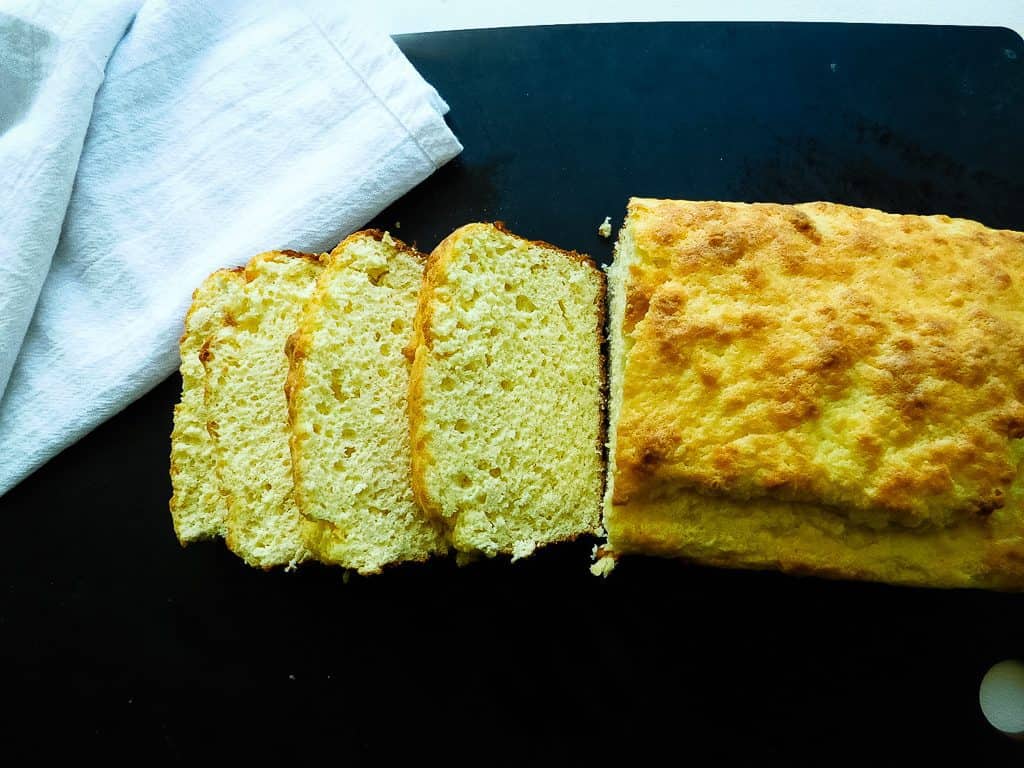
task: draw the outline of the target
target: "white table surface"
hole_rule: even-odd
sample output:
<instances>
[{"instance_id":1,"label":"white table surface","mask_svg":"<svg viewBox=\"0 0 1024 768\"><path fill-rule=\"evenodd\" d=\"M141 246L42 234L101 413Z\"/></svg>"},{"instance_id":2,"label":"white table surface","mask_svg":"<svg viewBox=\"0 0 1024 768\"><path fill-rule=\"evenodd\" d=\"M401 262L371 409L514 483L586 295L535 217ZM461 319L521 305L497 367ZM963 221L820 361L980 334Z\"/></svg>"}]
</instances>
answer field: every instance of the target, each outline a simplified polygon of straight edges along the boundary
<instances>
[{"instance_id":1,"label":"white table surface","mask_svg":"<svg viewBox=\"0 0 1024 768\"><path fill-rule=\"evenodd\" d=\"M363 9L377 24L390 34L456 29L570 23L633 21L827 21L909 23L1002 26L1024 35L1024 0L627 0L472 0L377 0Z\"/></svg>"}]
</instances>

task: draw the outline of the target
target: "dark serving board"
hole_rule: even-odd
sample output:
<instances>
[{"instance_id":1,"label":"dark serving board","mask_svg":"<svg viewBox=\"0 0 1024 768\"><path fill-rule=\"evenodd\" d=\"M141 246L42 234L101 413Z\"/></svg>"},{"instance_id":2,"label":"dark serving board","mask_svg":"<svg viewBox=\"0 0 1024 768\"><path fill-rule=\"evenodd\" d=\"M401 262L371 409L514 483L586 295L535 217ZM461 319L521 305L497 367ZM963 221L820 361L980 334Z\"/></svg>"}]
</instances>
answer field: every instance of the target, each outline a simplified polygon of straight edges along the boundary
<instances>
[{"instance_id":1,"label":"dark serving board","mask_svg":"<svg viewBox=\"0 0 1024 768\"><path fill-rule=\"evenodd\" d=\"M5 551L0 561L0 656L6 707L0 718L0 755L23 749L186 756L196 754L352 762L408 757L499 762L668 755L680 763L873 763L908 757L916 765L961 753L973 765L1021 765L1022 747L990 730L977 707L978 683L990 664L1024 654L1024 595L935 591L711 569L652 559L624 562L606 582L588 575L590 541L551 548L522 563L486 562L460 570L446 560L343 583L340 572L314 566L290 574L250 571L215 542L179 549L168 518L168 437L180 380L174 376L0 499ZM588 252L607 264L612 246L594 233L605 214L619 225L628 195L786 202L821 199L893 210L974 217L992 226L1024 229L1024 43L1005 29L793 24L642 24L492 30L402 36L400 47L451 104L450 122L467 149L374 222L426 248L466 221L501 219L519 233Z\"/></svg>"}]
</instances>

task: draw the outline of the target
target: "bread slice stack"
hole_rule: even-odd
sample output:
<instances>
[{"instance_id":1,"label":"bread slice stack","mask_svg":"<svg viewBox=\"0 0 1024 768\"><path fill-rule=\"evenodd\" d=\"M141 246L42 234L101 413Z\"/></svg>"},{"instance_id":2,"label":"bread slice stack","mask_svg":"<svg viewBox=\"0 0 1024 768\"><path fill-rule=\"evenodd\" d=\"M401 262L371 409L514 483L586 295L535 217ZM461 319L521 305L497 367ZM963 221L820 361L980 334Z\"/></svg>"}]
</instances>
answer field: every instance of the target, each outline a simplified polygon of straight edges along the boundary
<instances>
[{"instance_id":1,"label":"bread slice stack","mask_svg":"<svg viewBox=\"0 0 1024 768\"><path fill-rule=\"evenodd\" d=\"M384 233L369 231L352 234L327 256L278 251L255 256L243 272L215 273L196 295L181 344L183 391L172 438L172 513L181 543L219 534L249 564L264 568L317 560L367 574L399 562L425 559L453 548L463 556L527 555L540 545L599 531L603 476L603 369L600 352L603 317L604 276L587 257L516 237L497 225L473 224L455 232L427 258Z\"/></svg>"}]
</instances>

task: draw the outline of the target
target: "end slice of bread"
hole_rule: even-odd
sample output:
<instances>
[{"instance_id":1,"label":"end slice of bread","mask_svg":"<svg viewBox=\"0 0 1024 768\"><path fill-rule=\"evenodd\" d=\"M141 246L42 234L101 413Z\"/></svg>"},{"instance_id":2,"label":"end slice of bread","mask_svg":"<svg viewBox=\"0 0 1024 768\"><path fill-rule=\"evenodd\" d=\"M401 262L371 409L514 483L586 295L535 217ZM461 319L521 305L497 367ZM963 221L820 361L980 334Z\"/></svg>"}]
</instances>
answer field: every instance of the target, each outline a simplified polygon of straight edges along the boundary
<instances>
[{"instance_id":1,"label":"end slice of bread","mask_svg":"<svg viewBox=\"0 0 1024 768\"><path fill-rule=\"evenodd\" d=\"M291 364L287 387L291 434L290 442L296 504L306 518L331 524L331 534L321 538L318 548L321 559L364 573L374 573L390 563L423 559L447 549L441 525L422 513L412 494L407 401L410 366L402 351L410 338L426 256L379 232L368 231L353 234L332 251L288 347Z\"/></svg>"},{"instance_id":2,"label":"end slice of bread","mask_svg":"<svg viewBox=\"0 0 1024 768\"><path fill-rule=\"evenodd\" d=\"M515 236L499 226L476 223L459 228L435 249L428 261L409 353L413 359L409 397L414 493L424 510L442 520L456 550L523 557L540 545L599 531L603 475L603 369L601 353L605 278L589 258Z\"/></svg>"},{"instance_id":3,"label":"end slice of bread","mask_svg":"<svg viewBox=\"0 0 1024 768\"><path fill-rule=\"evenodd\" d=\"M226 309L238 299L246 283L241 268L219 270L210 275L193 293L193 300L184 322L184 332L180 340L182 390L181 399L174 409L174 424L171 440L170 472L173 492L169 505L175 532L181 544L223 535L227 508L215 475L214 442L207 430L207 411L204 399L205 370L199 355L206 341L222 326Z\"/></svg>"},{"instance_id":4,"label":"end slice of bread","mask_svg":"<svg viewBox=\"0 0 1024 768\"><path fill-rule=\"evenodd\" d=\"M319 256L276 250L256 256L245 266L245 288L227 310L221 328L208 340L201 354L205 370L205 401L208 412L208 430L217 443L216 473L227 500L225 540L229 548L252 566L265 567L296 564L311 556L309 542L318 542L323 532L300 515L294 503L285 391L288 363L285 347L288 338L296 329L302 308L311 294L322 267Z\"/></svg>"}]
</instances>

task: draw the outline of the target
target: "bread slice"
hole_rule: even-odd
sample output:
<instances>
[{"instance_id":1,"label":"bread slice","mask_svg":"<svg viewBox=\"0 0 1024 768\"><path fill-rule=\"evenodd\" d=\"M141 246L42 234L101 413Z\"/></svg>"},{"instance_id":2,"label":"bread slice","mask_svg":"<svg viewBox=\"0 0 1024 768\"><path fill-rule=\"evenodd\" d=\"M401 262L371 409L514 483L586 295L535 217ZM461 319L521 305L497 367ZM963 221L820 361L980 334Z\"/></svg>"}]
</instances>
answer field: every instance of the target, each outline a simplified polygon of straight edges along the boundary
<instances>
[{"instance_id":1,"label":"bread slice","mask_svg":"<svg viewBox=\"0 0 1024 768\"><path fill-rule=\"evenodd\" d=\"M184 322L184 332L180 340L182 390L180 402L175 406L171 444L170 473L173 491L169 505L175 532L182 544L223 534L227 508L215 475L214 443L207 430L207 412L204 400L205 369L199 355L207 340L223 323L225 309L238 299L246 283L241 268L219 270L210 275L193 293L193 300Z\"/></svg>"},{"instance_id":2,"label":"bread slice","mask_svg":"<svg viewBox=\"0 0 1024 768\"><path fill-rule=\"evenodd\" d=\"M1024 282L1024 235L943 216L902 216L820 202L796 206L633 199L610 272L611 306L610 476L605 516L610 552L678 556L718 565L786 570L918 585L1024 588Z\"/></svg>"},{"instance_id":3,"label":"bread slice","mask_svg":"<svg viewBox=\"0 0 1024 768\"><path fill-rule=\"evenodd\" d=\"M293 565L311 557L310 542L318 542L324 532L301 516L294 503L285 386L288 369L286 341L297 327L302 308L310 296L322 268L319 256L288 251L274 251L255 256L244 269L246 284L237 301L228 308L222 327L207 341L201 355L206 370L205 401L208 412L208 429L217 444L216 471L227 501L225 540L229 548L251 565L265 568L281 565Z\"/></svg>"},{"instance_id":4,"label":"bread slice","mask_svg":"<svg viewBox=\"0 0 1024 768\"><path fill-rule=\"evenodd\" d=\"M307 518L332 524L332 534L319 546L321 558L365 574L379 572L384 565L411 560L423 560L448 548L440 524L422 513L412 494L407 400L409 383L409 362L402 353L410 338L426 256L376 230L352 234L332 251L289 345L290 367L287 388L291 433L291 452L296 504Z\"/></svg>"},{"instance_id":5,"label":"bread slice","mask_svg":"<svg viewBox=\"0 0 1024 768\"><path fill-rule=\"evenodd\" d=\"M603 479L603 369L600 350L603 325L604 277L588 257L517 237L498 225L475 223L454 231L429 256L410 349L413 361L409 397L414 492L422 508L445 523L453 546L461 552L526 556L539 545L599 531Z\"/></svg>"}]
</instances>

